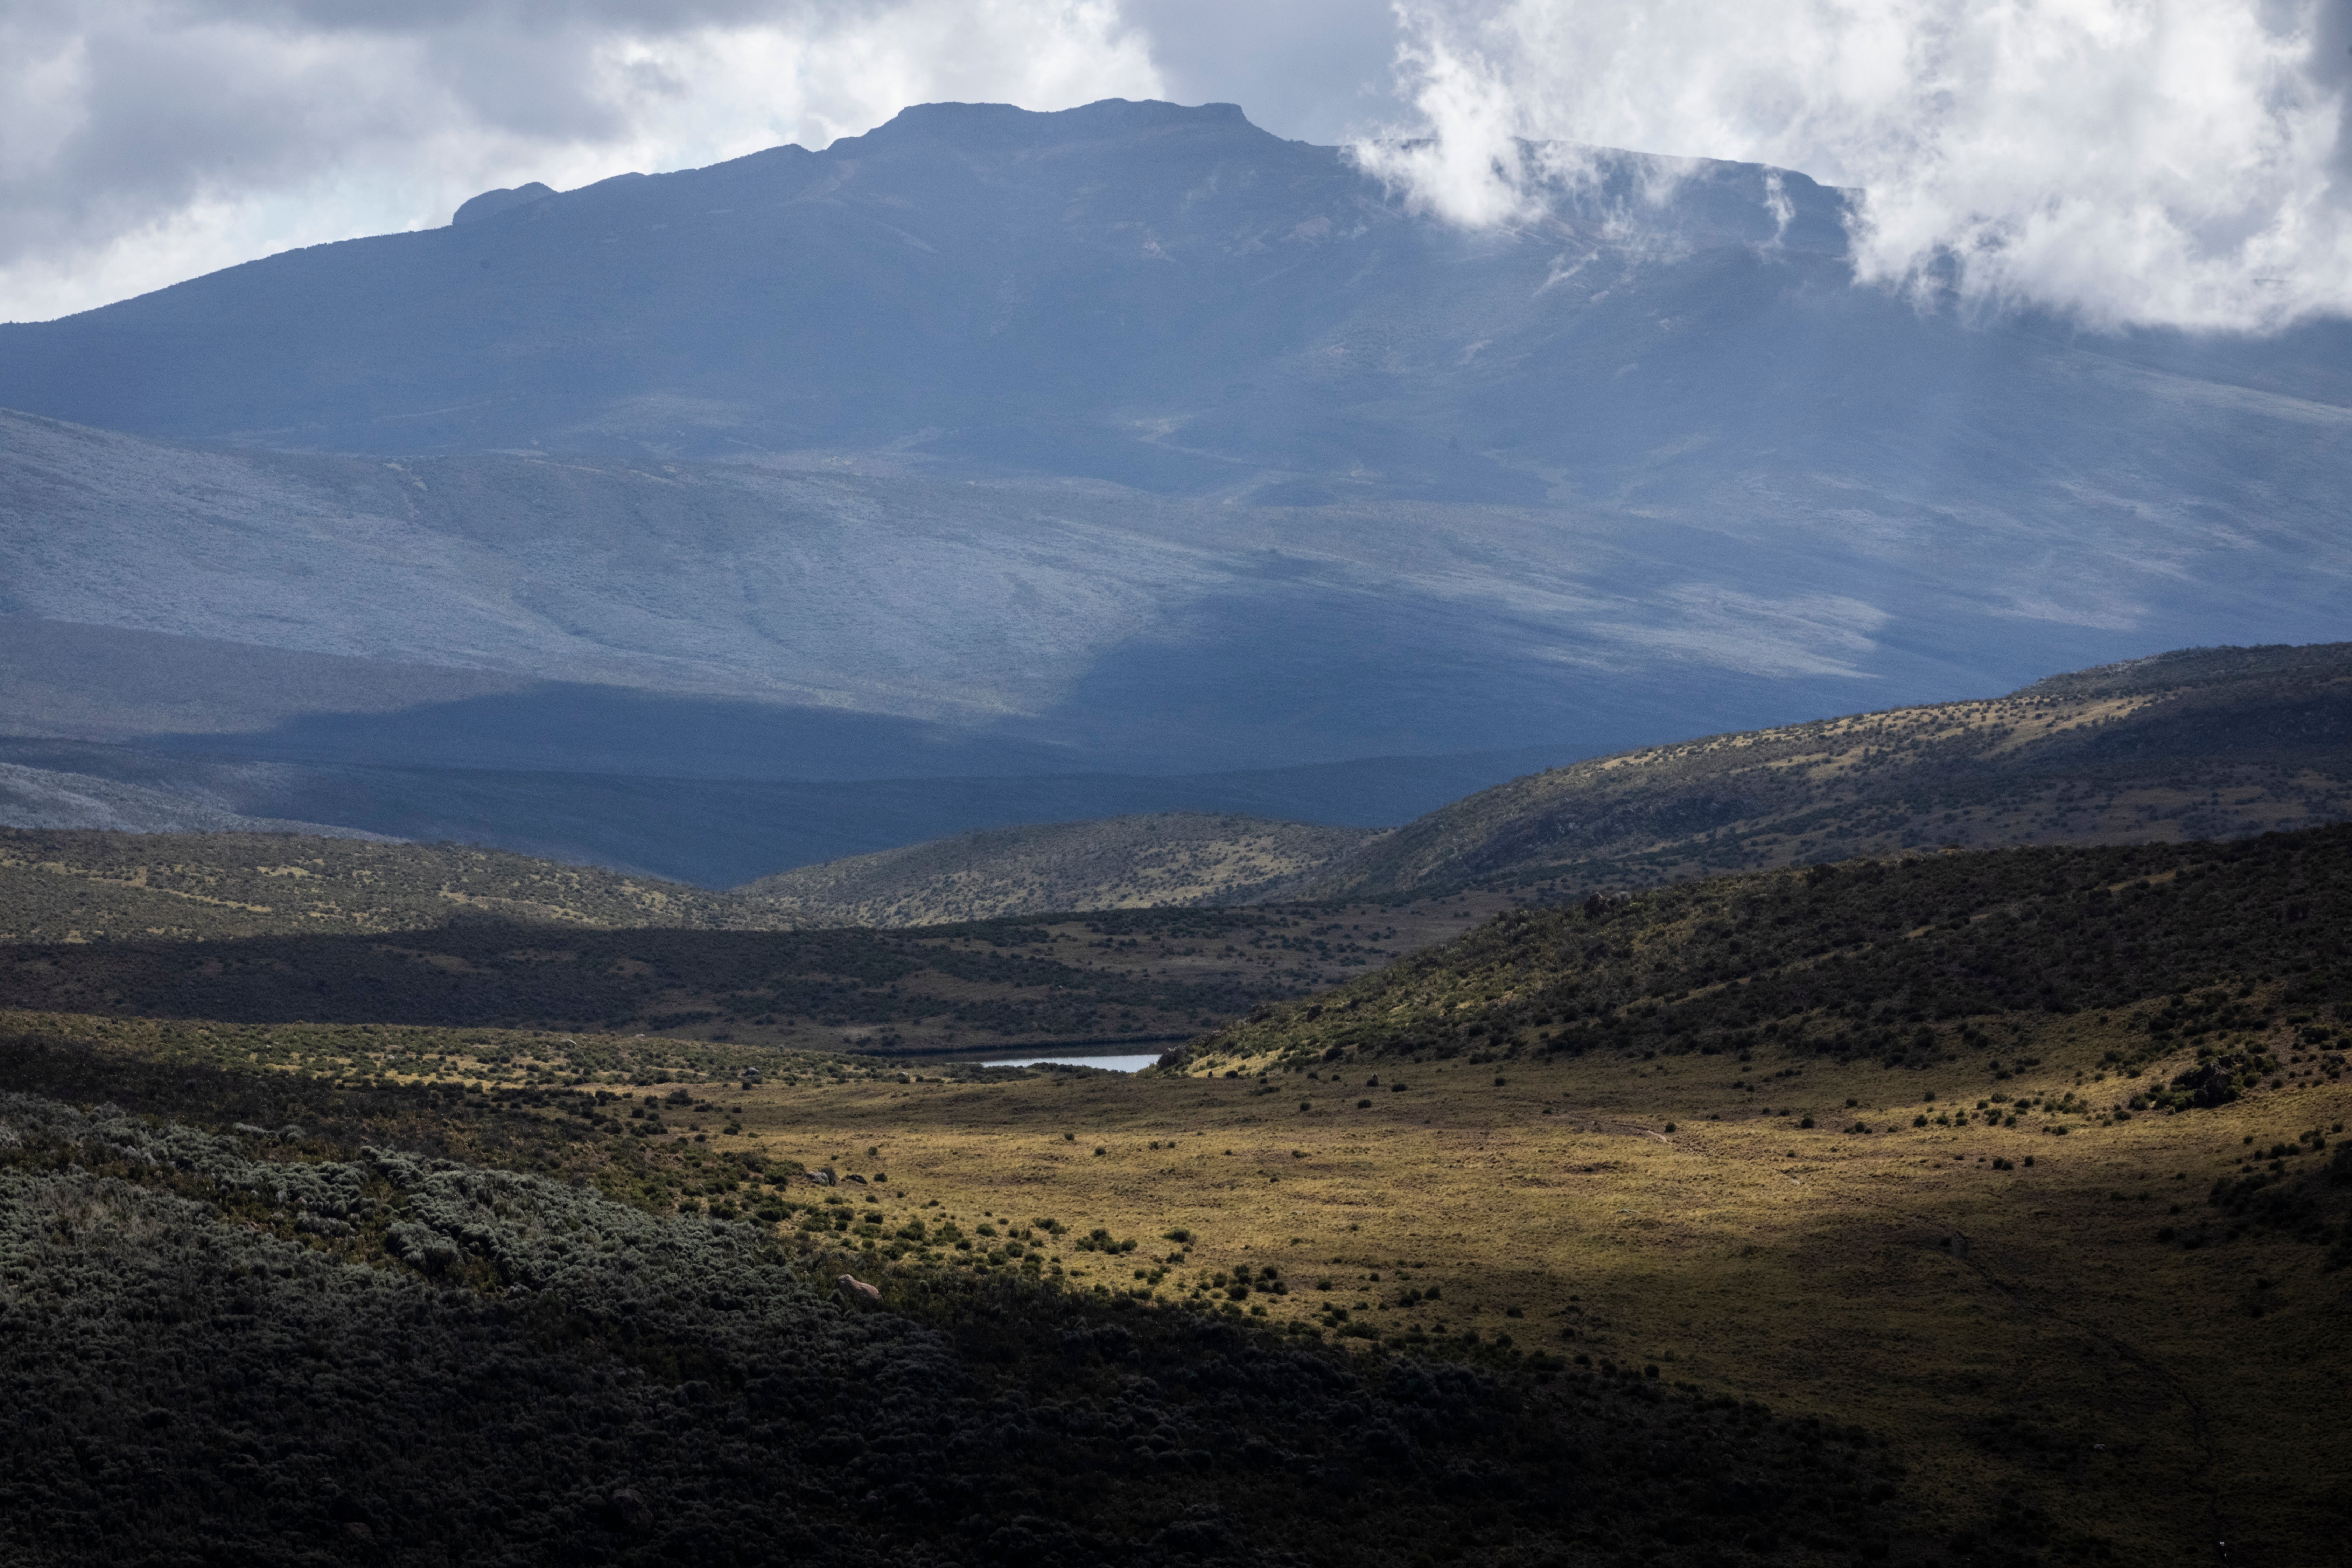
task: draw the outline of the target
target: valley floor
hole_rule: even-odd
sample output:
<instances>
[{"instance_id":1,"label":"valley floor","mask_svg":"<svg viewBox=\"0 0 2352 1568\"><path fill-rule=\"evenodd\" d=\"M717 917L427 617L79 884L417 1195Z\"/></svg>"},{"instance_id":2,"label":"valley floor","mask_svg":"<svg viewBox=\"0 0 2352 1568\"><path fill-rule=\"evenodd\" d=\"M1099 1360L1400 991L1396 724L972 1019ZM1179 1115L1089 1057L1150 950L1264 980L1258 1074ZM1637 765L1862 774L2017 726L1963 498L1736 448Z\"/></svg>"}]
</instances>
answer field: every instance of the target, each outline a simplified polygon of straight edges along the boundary
<instances>
[{"instance_id":1,"label":"valley floor","mask_svg":"<svg viewBox=\"0 0 2352 1568\"><path fill-rule=\"evenodd\" d=\"M637 1205L771 1223L803 1250L848 1248L848 1266L896 1294L943 1273L1038 1279L1150 1312L1210 1313L1380 1356L1425 1357L1570 1377L1609 1373L1870 1431L1906 1467L1908 1527L1963 1561L2188 1562L2300 1563L2327 1562L2344 1516L2352 1444L2339 1420L2346 1248L2325 1246L2348 1201L2327 1153L2352 1109L2352 1088L2312 1069L2223 1107L2114 1117L2129 1085L2100 1064L2116 1042L2091 1016L2021 1016L2016 1051L2038 1060L2011 1076L1954 1061L1922 1069L1711 1055L1634 1061L1614 1053L1475 1065L1460 1060L1221 1077L981 1071L664 1041L466 1031L225 1027L18 1014L5 1021L23 1036L99 1042L120 1060L263 1071L350 1104L436 1079L528 1121L538 1138L469 1152L579 1176ZM2008 1127L2000 1108L2031 1098L2045 1108Z\"/></svg>"},{"instance_id":2,"label":"valley floor","mask_svg":"<svg viewBox=\"0 0 2352 1568\"><path fill-rule=\"evenodd\" d=\"M1444 1063L1330 1079L1044 1078L1001 1085L871 1083L730 1095L748 1137L773 1152L888 1173L884 1233L930 1212L963 1226L1027 1227L1041 1216L1140 1243L1129 1255L1055 1250L1070 1282L1227 1310L1225 1283L1278 1270L1283 1291L1252 1290L1244 1311L1396 1350L1458 1354L1472 1342L1646 1371L1671 1384L1872 1428L1903 1452L1936 1533L1961 1532L1992 1516L2137 1563L2196 1560L2224 1540L2234 1562L2305 1562L2341 1519L2352 1444L2334 1415L2345 1358L2333 1329L2352 1297L2343 1254L2243 1224L2208 1198L2280 1143L2342 1131L2352 1088L2324 1081L2213 1110L2050 1129L1934 1125L1937 1107L1976 1104L1997 1089L1991 1074L1807 1065L1769 1092L1773 1115L1730 1085L1744 1070L1726 1058L1632 1068L1612 1058L1493 1068ZM2034 1044L2045 1065L1999 1089L2051 1095L2095 1076L2104 1039L2061 1025Z\"/></svg>"}]
</instances>

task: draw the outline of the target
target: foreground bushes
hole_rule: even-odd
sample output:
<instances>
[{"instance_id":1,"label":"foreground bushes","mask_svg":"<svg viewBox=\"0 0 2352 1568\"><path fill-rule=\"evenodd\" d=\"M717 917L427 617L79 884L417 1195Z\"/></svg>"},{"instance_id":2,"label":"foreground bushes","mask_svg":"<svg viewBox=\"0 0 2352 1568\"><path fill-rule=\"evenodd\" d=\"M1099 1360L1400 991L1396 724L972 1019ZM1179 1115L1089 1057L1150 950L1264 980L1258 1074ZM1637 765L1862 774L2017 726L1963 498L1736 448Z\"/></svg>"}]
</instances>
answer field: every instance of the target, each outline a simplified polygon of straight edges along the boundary
<instances>
[{"instance_id":1,"label":"foreground bushes","mask_svg":"<svg viewBox=\"0 0 2352 1568\"><path fill-rule=\"evenodd\" d=\"M1549 1384L1299 1345L1191 1314L1088 1302L1020 1281L892 1277L886 1310L855 1311L759 1227L649 1215L561 1180L373 1149L358 1159L303 1159L274 1133L226 1134L14 1095L0 1100L0 1388L14 1416L0 1442L0 1559L15 1563L664 1562L776 1563L1414 1562L1428 1553L1632 1554L1651 1562L1727 1562L1806 1545L1841 1560L1887 1541L1892 1488L1860 1436L1591 1375Z\"/></svg>"}]
</instances>

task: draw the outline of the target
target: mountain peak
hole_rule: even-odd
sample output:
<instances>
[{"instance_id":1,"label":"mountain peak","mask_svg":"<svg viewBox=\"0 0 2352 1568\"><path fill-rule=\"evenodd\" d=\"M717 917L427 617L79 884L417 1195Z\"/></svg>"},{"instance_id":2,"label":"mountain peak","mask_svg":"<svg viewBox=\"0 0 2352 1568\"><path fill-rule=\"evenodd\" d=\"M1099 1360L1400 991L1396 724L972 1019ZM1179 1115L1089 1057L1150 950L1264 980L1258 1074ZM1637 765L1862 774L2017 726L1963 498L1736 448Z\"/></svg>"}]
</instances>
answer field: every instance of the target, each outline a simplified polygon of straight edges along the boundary
<instances>
[{"instance_id":1,"label":"mountain peak","mask_svg":"<svg viewBox=\"0 0 2352 1568\"><path fill-rule=\"evenodd\" d=\"M453 216L450 226L455 226L480 221L514 207L527 205L554 195L556 192L542 183L531 182L517 187L495 189L479 194L460 205Z\"/></svg>"},{"instance_id":2,"label":"mountain peak","mask_svg":"<svg viewBox=\"0 0 2352 1568\"><path fill-rule=\"evenodd\" d=\"M1238 104L1214 103L1189 106L1160 100L1109 99L1063 110L1037 111L1004 103L934 102L909 106L863 137L843 140L869 144L887 144L919 140L950 140L968 143L1028 142L1087 139L1162 128L1253 127Z\"/></svg>"}]
</instances>

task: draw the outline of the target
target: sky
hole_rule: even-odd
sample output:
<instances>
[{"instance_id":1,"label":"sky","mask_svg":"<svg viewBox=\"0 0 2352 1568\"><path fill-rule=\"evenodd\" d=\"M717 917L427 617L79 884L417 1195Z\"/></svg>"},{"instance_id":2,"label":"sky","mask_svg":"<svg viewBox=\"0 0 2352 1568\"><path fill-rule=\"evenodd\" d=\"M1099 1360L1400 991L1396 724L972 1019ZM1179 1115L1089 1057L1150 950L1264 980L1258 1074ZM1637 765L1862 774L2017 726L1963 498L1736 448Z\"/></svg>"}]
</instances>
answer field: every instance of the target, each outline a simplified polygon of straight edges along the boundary
<instances>
[{"instance_id":1,"label":"sky","mask_svg":"<svg viewBox=\"0 0 2352 1568\"><path fill-rule=\"evenodd\" d=\"M293 247L440 224L469 195L538 179L563 190L618 173L692 167L790 141L816 149L924 100L992 100L1047 110L1111 97L1234 102L1277 135L1348 146L1366 169L1438 221L1481 226L1527 222L1591 145L1769 163L1865 192L1853 237L1858 277L1942 310L2056 311L2095 331L2148 326L2262 333L2352 310L2352 0L0 0L0 320L48 320Z\"/></svg>"}]
</instances>

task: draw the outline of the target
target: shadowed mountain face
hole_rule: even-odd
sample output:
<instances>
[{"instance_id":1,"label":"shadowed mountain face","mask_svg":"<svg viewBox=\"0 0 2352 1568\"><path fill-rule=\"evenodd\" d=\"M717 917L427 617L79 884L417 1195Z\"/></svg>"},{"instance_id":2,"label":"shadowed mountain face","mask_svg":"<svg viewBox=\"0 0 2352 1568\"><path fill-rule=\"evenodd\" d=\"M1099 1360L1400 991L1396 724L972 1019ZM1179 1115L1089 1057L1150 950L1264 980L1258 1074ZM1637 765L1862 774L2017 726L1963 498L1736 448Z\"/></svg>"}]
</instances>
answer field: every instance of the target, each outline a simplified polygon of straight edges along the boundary
<instances>
[{"instance_id":1,"label":"shadowed mountain face","mask_svg":"<svg viewBox=\"0 0 2352 1568\"><path fill-rule=\"evenodd\" d=\"M462 225L294 251L65 321L1 329L0 437L0 616L79 627L76 658L0 703L16 733L121 742L194 733L210 754L320 764L435 765L780 781L1196 773L1544 745L1571 756L1841 711L2003 691L2043 673L2187 644L2326 640L2346 635L2339 499L2352 477L2352 353L2333 326L2264 343L2076 338L2035 322L1964 323L1849 283L1843 195L1790 173L1596 151L1538 219L1475 235L1414 215L1333 150L1279 141L1227 107L1108 102L1058 114L930 104L820 153L784 147L710 168L469 204ZM133 667L142 718L126 724L72 670ZM174 637L205 643L203 690L174 693ZM341 663L316 670L215 654L232 645ZM1334 797L1317 820L1367 821L1363 800ZM1149 806L1237 809L1205 793Z\"/></svg>"}]
</instances>

